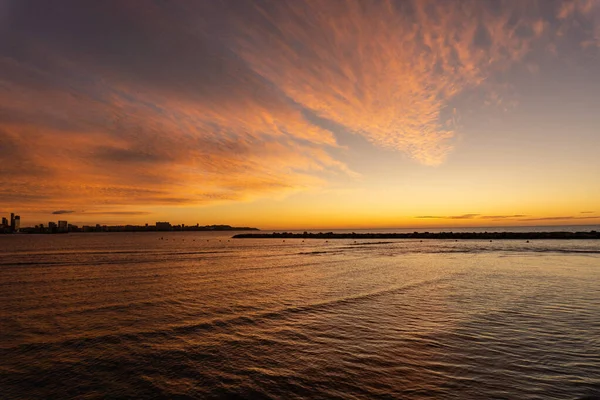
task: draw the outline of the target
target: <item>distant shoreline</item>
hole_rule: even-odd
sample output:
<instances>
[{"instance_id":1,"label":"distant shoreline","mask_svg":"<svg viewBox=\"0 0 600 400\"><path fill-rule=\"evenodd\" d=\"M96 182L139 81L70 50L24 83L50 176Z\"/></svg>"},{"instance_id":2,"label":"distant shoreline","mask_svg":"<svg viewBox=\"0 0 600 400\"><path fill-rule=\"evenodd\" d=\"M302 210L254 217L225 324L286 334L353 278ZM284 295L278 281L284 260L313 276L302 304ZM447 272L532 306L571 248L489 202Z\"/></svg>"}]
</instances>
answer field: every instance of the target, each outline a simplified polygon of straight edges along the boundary
<instances>
[{"instance_id":1,"label":"distant shoreline","mask_svg":"<svg viewBox=\"0 0 600 400\"><path fill-rule=\"evenodd\" d=\"M311 233L307 232L301 233L282 232L278 233L246 233L234 235L232 238L246 239L259 239L263 238L268 239L491 239L521 239L525 240L546 239L600 239L600 232L592 230L585 232L440 232L436 233L426 232L400 233L341 233L327 232Z\"/></svg>"},{"instance_id":2,"label":"distant shoreline","mask_svg":"<svg viewBox=\"0 0 600 400\"><path fill-rule=\"evenodd\" d=\"M211 227L188 227L165 230L157 229L153 226L149 227L139 226L133 226L129 227L125 226L109 226L107 227L93 228L93 230L84 230L80 229L76 231L43 231L38 228L23 228L18 232L0 232L0 234L13 235L33 234L46 235L78 233L88 234L99 233L159 233L163 234L173 232L221 232L244 231L260 231L260 228L248 227L219 227L215 228Z\"/></svg>"}]
</instances>

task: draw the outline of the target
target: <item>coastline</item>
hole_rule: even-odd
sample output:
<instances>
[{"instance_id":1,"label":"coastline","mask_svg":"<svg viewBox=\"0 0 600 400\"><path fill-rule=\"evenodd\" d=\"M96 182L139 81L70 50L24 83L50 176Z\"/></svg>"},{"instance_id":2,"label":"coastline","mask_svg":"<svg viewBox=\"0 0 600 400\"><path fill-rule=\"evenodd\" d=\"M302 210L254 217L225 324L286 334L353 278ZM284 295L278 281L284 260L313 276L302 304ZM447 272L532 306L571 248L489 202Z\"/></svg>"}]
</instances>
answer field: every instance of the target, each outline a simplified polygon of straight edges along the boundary
<instances>
[{"instance_id":1,"label":"coastline","mask_svg":"<svg viewBox=\"0 0 600 400\"><path fill-rule=\"evenodd\" d=\"M429 232L397 233L341 233L327 232L311 233L307 232L299 233L285 232L263 233L245 233L232 236L232 238L241 239L491 239L501 240L504 239L522 239L526 240L545 239L600 239L600 232L591 229L591 231L573 232L493 232L439 232L435 233Z\"/></svg>"}]
</instances>

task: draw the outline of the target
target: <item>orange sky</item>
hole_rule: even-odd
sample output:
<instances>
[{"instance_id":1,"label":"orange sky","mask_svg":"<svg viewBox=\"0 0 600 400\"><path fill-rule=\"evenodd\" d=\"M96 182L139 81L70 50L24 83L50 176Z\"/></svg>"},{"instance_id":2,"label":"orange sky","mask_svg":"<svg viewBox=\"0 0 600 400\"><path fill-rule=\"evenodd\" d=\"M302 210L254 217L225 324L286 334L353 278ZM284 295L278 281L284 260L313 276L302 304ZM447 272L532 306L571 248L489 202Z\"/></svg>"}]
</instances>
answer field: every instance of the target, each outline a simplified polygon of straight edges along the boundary
<instances>
[{"instance_id":1,"label":"orange sky","mask_svg":"<svg viewBox=\"0 0 600 400\"><path fill-rule=\"evenodd\" d=\"M247 225L263 228L334 228L600 224L600 77L600 2L594 0L460 1L178 1L163 5L146 2L105 1L93 3L4 0L0 6L0 213L18 212L25 226L62 219L79 224L96 223L111 224L156 222Z\"/></svg>"}]
</instances>

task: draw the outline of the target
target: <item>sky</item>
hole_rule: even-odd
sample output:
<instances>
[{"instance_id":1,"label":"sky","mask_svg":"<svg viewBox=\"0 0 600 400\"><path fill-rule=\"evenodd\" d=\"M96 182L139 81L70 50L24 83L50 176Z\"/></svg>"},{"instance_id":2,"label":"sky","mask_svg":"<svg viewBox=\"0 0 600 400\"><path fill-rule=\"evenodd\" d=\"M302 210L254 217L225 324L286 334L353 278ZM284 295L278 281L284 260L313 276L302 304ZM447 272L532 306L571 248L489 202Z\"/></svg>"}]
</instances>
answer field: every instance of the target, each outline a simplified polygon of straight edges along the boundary
<instances>
[{"instance_id":1,"label":"sky","mask_svg":"<svg viewBox=\"0 0 600 400\"><path fill-rule=\"evenodd\" d=\"M144 0L92 1L0 0L0 216L16 211L25 226L65 219L74 224L137 224L160 221L190 224L226 224L267 229L489 226L600 224L600 0L436 0L289 0Z\"/></svg>"}]
</instances>

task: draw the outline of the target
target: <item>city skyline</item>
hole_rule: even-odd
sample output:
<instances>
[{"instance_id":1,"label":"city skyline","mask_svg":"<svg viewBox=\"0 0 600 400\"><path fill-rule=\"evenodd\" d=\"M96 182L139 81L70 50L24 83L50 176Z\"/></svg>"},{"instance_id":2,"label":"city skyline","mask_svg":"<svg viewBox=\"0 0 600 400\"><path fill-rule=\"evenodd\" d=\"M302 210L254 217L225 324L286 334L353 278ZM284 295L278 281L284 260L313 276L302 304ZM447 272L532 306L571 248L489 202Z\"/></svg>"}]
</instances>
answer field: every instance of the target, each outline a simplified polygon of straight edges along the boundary
<instances>
[{"instance_id":1,"label":"city skyline","mask_svg":"<svg viewBox=\"0 0 600 400\"><path fill-rule=\"evenodd\" d=\"M150 231L212 231L235 230L259 230L254 227L224 225L226 224L200 225L200 223L192 224L172 224L167 221L158 221L153 224L147 222L141 225L131 224L122 224L110 225L101 223L81 224L70 223L66 220L56 220L38 224L22 225L20 216L10 212L10 219L1 216L0 223L0 233L60 233L83 232L127 232Z\"/></svg>"},{"instance_id":2,"label":"city skyline","mask_svg":"<svg viewBox=\"0 0 600 400\"><path fill-rule=\"evenodd\" d=\"M198 222L194 223L172 223L168 221L144 222L137 224L126 222L107 223L103 222L81 222L62 220L54 220L43 222L21 224L21 216L10 212L10 219L2 216L0 220L0 233L16 233L20 232L31 233L56 233L79 232L104 232L137 231L204 230L261 230L260 227L223 224L208 224L202 225ZM468 228L484 228L489 226L473 225L468 225L416 227L379 227L383 229L408 229L413 228L417 229L430 228L436 229L453 228L463 229ZM598 224L587 224L583 223L567 225L561 225L553 224L554 219L548 219L548 224L528 225L534 227L558 227L562 226L569 227L581 227L584 231L587 227L596 228ZM497 225L488 227L492 228L520 227L524 225ZM467 216L456 216L448 218L469 220L475 216L469 215ZM308 228L313 231L330 229L328 226ZM424 219L435 219L435 217L423 216ZM286 229L267 229L278 231ZM370 228L357 228L361 230Z\"/></svg>"},{"instance_id":3,"label":"city skyline","mask_svg":"<svg viewBox=\"0 0 600 400\"><path fill-rule=\"evenodd\" d=\"M142 3L61 1L55 2L8 0L0 4L0 129L0 215L16 209L29 227L60 217L76 224L141 224L149 220L253 226L263 229L408 228L600 224L600 133L600 78L600 2L592 0L486 1L249 1Z\"/></svg>"},{"instance_id":4,"label":"city skyline","mask_svg":"<svg viewBox=\"0 0 600 400\"><path fill-rule=\"evenodd\" d=\"M6 218L7 217L2 216L0 220L0 233L19 233L21 226L21 216L14 213L10 213L10 219Z\"/></svg>"}]
</instances>

